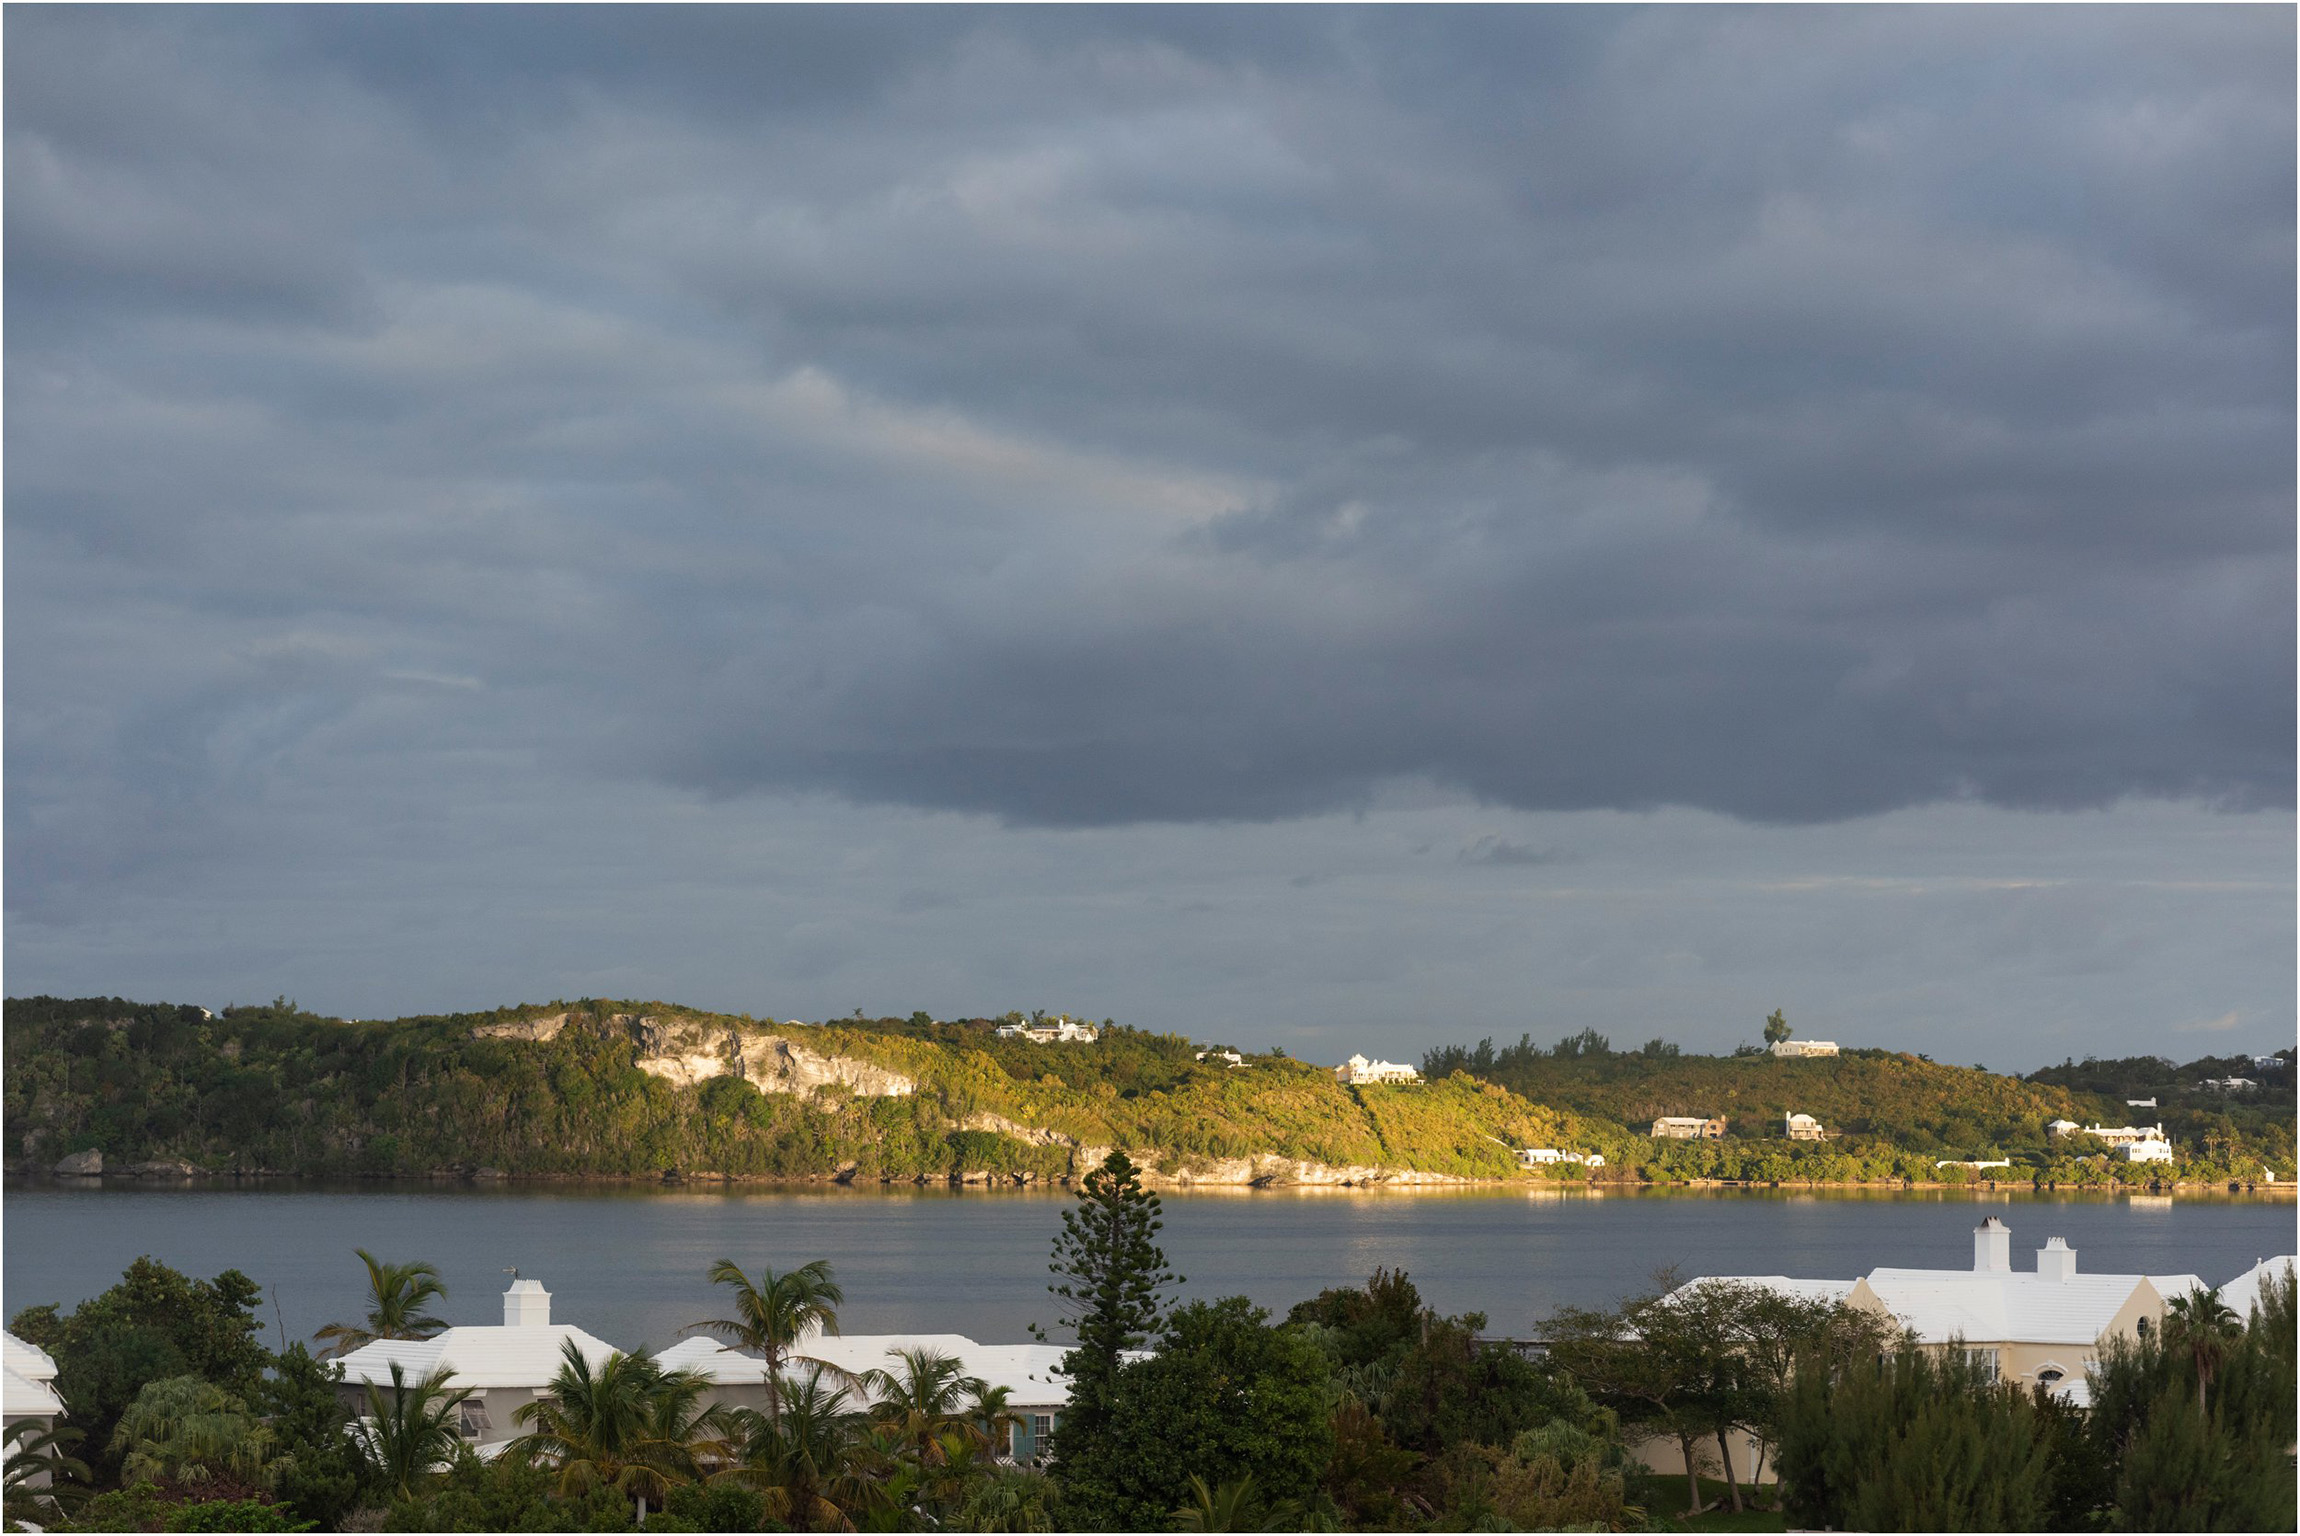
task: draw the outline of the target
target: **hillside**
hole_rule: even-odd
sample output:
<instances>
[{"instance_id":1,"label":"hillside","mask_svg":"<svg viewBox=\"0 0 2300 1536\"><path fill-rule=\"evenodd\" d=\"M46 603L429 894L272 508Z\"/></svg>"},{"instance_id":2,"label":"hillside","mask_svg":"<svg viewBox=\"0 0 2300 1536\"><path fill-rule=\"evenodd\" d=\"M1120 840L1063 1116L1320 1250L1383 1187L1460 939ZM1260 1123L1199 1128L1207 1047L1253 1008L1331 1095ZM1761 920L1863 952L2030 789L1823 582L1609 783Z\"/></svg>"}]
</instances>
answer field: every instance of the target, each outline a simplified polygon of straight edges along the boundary
<instances>
[{"instance_id":1,"label":"hillside","mask_svg":"<svg viewBox=\"0 0 2300 1536\"><path fill-rule=\"evenodd\" d=\"M175 1157L203 1169L334 1175L416 1174L480 1167L515 1175L1027 1180L1061 1178L1121 1145L1173 1181L1289 1183L1510 1177L1510 1146L1570 1142L1583 1133L1571 1118L1469 1078L1423 1087L1344 1088L1327 1069L1266 1055L1238 1067L1195 1062L1192 1041L1113 1027L1093 1046L996 1039L990 1021L778 1024L647 1003L590 1001L380 1023L321 1019L283 1002L207 1018L201 1010L103 999L34 999L6 1003L5 1143L13 1166L46 1166L68 1152L97 1148L111 1167Z\"/></svg>"},{"instance_id":2,"label":"hillside","mask_svg":"<svg viewBox=\"0 0 2300 1536\"><path fill-rule=\"evenodd\" d=\"M1585 1033L1543 1049L1526 1040L1497 1050L1490 1041L1432 1051L1422 1064L1427 1075L1466 1074L1579 1117L1594 1138L1616 1137L1622 1154L1646 1175L1780 1179L1963 1178L1961 1169L1932 1170L1939 1159L2009 1159L2015 1167L1997 1178L2083 1185L2163 1176L2090 1158L2091 1142L2054 1142L2045 1130L2052 1119L2111 1124L2163 1121L2180 1155L2177 1177L2192 1181L2254 1180L2265 1166L2288 1181L2294 1172L2293 1114L2289 1079L2245 1104L2187 1087L2166 1097L2164 1111L2128 1108L2117 1088L2132 1078L2095 1063L2043 1071L2026 1079L1939 1063L1908 1053L1855 1048L1829 1058L1779 1059L1763 1053L1720 1057L1688 1055L1660 1042L1636 1051L1612 1051L1601 1037ZM1638 1147L1653 1119L1665 1115L1724 1116L1728 1141ZM1825 1145L1782 1140L1785 1115L1812 1114L1833 1134ZM2154 1077L2195 1081L2200 1071L2149 1058Z\"/></svg>"}]
</instances>

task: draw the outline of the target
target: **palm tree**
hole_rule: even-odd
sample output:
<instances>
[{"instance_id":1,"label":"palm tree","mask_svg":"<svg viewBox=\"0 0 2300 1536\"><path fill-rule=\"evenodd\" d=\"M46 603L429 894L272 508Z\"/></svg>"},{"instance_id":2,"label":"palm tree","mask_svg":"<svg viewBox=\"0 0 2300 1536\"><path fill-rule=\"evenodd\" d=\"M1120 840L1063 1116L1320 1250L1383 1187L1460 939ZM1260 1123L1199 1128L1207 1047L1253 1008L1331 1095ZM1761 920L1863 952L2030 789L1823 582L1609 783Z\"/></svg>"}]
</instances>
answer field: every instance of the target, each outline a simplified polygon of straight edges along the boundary
<instances>
[{"instance_id":1,"label":"palm tree","mask_svg":"<svg viewBox=\"0 0 2300 1536\"><path fill-rule=\"evenodd\" d=\"M517 1407L513 1419L529 1429L516 1446L527 1459L555 1465L562 1494L580 1494L607 1485L636 1500L642 1522L647 1501L661 1502L673 1484L696 1480L705 1464L715 1461L718 1416L697 1409L708 1382L693 1371L665 1372L649 1354L613 1352L595 1369L572 1338L563 1344L563 1361L546 1397Z\"/></svg>"},{"instance_id":2,"label":"palm tree","mask_svg":"<svg viewBox=\"0 0 2300 1536\"><path fill-rule=\"evenodd\" d=\"M2173 1349L2187 1352L2197 1373L2200 1415L2205 1414L2207 1390L2229 1345L2242 1333L2242 1322L2215 1291L2196 1289L2167 1300L2164 1321L2165 1344Z\"/></svg>"},{"instance_id":3,"label":"palm tree","mask_svg":"<svg viewBox=\"0 0 2300 1536\"><path fill-rule=\"evenodd\" d=\"M741 1408L734 1416L742 1434L738 1467L727 1474L759 1488L774 1519L797 1530L853 1530L855 1513L876 1503L880 1480L856 1456L860 1417L844 1408L845 1385L825 1385L825 1372L817 1367L784 1393L780 1412L772 1416Z\"/></svg>"},{"instance_id":4,"label":"palm tree","mask_svg":"<svg viewBox=\"0 0 2300 1536\"><path fill-rule=\"evenodd\" d=\"M942 1462L942 1439L955 1430L962 1439L972 1440L978 1433L966 1418L966 1408L986 1390L986 1382L965 1375L960 1360L927 1347L896 1352L900 1370L872 1369L861 1374L861 1384L873 1395L872 1418L895 1429L921 1466Z\"/></svg>"},{"instance_id":5,"label":"palm tree","mask_svg":"<svg viewBox=\"0 0 2300 1536\"><path fill-rule=\"evenodd\" d=\"M370 1307L363 1325L333 1323L316 1332L313 1339L335 1341L325 1355L341 1356L378 1339L427 1340L449 1327L442 1319L420 1312L425 1304L448 1295L437 1267L429 1263L386 1264L362 1249L353 1250L369 1270Z\"/></svg>"},{"instance_id":6,"label":"palm tree","mask_svg":"<svg viewBox=\"0 0 2300 1536\"><path fill-rule=\"evenodd\" d=\"M24 1418L6 1427L5 1492L0 1511L8 1521L51 1526L77 1508L87 1498L90 1469L71 1452L84 1437L80 1429L58 1422Z\"/></svg>"},{"instance_id":7,"label":"palm tree","mask_svg":"<svg viewBox=\"0 0 2300 1536\"><path fill-rule=\"evenodd\" d=\"M1022 1415L1010 1406L1012 1388L978 1383L973 1399L963 1410L964 1418L996 1453L1003 1455L1010 1442L1010 1430L1022 1423Z\"/></svg>"},{"instance_id":8,"label":"palm tree","mask_svg":"<svg viewBox=\"0 0 2300 1536\"><path fill-rule=\"evenodd\" d=\"M258 1488L269 1486L276 1471L272 1431L238 1397L194 1374L154 1381L144 1386L117 1422L110 1449L121 1458L123 1486L147 1481L197 1485L227 1477Z\"/></svg>"},{"instance_id":9,"label":"palm tree","mask_svg":"<svg viewBox=\"0 0 2300 1536\"><path fill-rule=\"evenodd\" d=\"M389 1396L373 1382L366 1387L366 1413L353 1422L352 1433L363 1455L396 1499L409 1499L432 1474L451 1464L461 1445L460 1408L476 1389L450 1387L451 1371L437 1367L413 1385L406 1381L402 1364L393 1361L390 1366Z\"/></svg>"},{"instance_id":10,"label":"palm tree","mask_svg":"<svg viewBox=\"0 0 2300 1536\"><path fill-rule=\"evenodd\" d=\"M767 1410L770 1421L779 1419L783 1395L782 1372L787 1364L802 1364L840 1374L834 1366L794 1352L796 1344L809 1333L838 1335L837 1307L845 1300L827 1260L816 1260L780 1275L764 1266L755 1284L733 1260L721 1258L708 1272L711 1283L731 1286L735 1300L735 1317L694 1323L687 1331L704 1330L733 1347L758 1352L764 1359Z\"/></svg>"}]
</instances>

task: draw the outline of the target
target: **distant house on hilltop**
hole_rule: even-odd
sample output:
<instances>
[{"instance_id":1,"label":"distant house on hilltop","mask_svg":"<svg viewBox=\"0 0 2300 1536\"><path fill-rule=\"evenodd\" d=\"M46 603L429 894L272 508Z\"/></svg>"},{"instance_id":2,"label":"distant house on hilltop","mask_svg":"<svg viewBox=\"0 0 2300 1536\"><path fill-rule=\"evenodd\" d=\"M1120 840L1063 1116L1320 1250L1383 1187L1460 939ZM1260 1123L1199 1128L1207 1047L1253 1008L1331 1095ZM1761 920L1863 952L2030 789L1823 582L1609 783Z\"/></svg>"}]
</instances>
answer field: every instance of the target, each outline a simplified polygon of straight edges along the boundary
<instances>
[{"instance_id":1,"label":"distant house on hilltop","mask_svg":"<svg viewBox=\"0 0 2300 1536\"><path fill-rule=\"evenodd\" d=\"M1380 1060L1369 1060L1361 1055L1354 1054L1345 1063L1335 1069L1337 1079L1344 1084L1415 1083L1421 1080L1418 1070L1408 1065Z\"/></svg>"},{"instance_id":2,"label":"distant house on hilltop","mask_svg":"<svg viewBox=\"0 0 2300 1536\"><path fill-rule=\"evenodd\" d=\"M1791 1040L1774 1041L1767 1048L1768 1052L1778 1058L1833 1057L1841 1054L1837 1042L1817 1040Z\"/></svg>"},{"instance_id":3,"label":"distant house on hilltop","mask_svg":"<svg viewBox=\"0 0 2300 1536\"><path fill-rule=\"evenodd\" d=\"M1720 1139L1726 1134L1726 1120L1722 1117L1709 1118L1690 1116L1665 1116L1653 1120L1650 1135L1654 1139Z\"/></svg>"},{"instance_id":4,"label":"distant house on hilltop","mask_svg":"<svg viewBox=\"0 0 2300 1536\"><path fill-rule=\"evenodd\" d=\"M994 1033L1001 1038L1025 1038L1037 1043L1095 1043L1100 1032L1096 1026L1071 1020L1066 1015L1027 1023L1009 1023L999 1025Z\"/></svg>"}]
</instances>

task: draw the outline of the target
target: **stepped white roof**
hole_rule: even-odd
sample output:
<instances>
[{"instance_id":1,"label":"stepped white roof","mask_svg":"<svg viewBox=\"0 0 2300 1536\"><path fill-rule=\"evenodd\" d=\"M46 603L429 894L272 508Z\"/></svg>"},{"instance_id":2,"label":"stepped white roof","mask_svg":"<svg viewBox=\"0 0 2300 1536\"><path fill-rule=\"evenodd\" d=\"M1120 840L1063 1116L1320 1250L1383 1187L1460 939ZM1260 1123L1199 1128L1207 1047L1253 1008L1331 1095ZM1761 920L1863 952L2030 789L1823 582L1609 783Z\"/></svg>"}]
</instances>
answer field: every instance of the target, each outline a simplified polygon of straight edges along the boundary
<instances>
[{"instance_id":1,"label":"stepped white roof","mask_svg":"<svg viewBox=\"0 0 2300 1536\"><path fill-rule=\"evenodd\" d=\"M2218 1289L2219 1297L2239 1319L2248 1319L2260 1296L2264 1283L2269 1277L2290 1272L2300 1263L2300 1257L2287 1255L2262 1260Z\"/></svg>"},{"instance_id":2,"label":"stepped white roof","mask_svg":"<svg viewBox=\"0 0 2300 1536\"><path fill-rule=\"evenodd\" d=\"M792 1354L810 1357L855 1376L872 1369L900 1370L899 1352L924 1349L957 1358L965 1374L983 1379L989 1387L1006 1387L1015 1406L1065 1403L1069 1386L1059 1367L1067 1349L1049 1344L985 1345L959 1334L833 1335L810 1334L793 1346ZM662 1351L656 1358L667 1369L694 1369L719 1385L762 1384L766 1373L763 1358L729 1349L709 1338L691 1337ZM804 1376L807 1367L786 1363L785 1376Z\"/></svg>"},{"instance_id":3,"label":"stepped white roof","mask_svg":"<svg viewBox=\"0 0 2300 1536\"><path fill-rule=\"evenodd\" d=\"M426 1341L379 1340L343 1356L344 1381L389 1386L391 1364L401 1364L405 1381L413 1384L441 1366L453 1372L451 1386L480 1388L545 1387L559 1374L565 1343L573 1340L588 1363L598 1368L616 1349L572 1324L531 1324L456 1327Z\"/></svg>"},{"instance_id":4,"label":"stepped white roof","mask_svg":"<svg viewBox=\"0 0 2300 1536\"><path fill-rule=\"evenodd\" d=\"M2008 1341L2089 1345L2096 1341L2145 1281L2166 1299L2204 1285L2195 1275L2158 1276L2073 1274L2064 1279L2031 1272L1988 1272L1879 1268L1866 1281L1879 1303L1914 1331L1921 1342L1937 1344L1958 1336L1976 1343Z\"/></svg>"},{"instance_id":5,"label":"stepped white roof","mask_svg":"<svg viewBox=\"0 0 2300 1536\"><path fill-rule=\"evenodd\" d=\"M1759 1276L1721 1276L1696 1278L1668 1294L1672 1297L1681 1296L1711 1282L1765 1288L1797 1300L1833 1302L1844 1302L1857 1282L1849 1280L1815 1279L1774 1275Z\"/></svg>"},{"instance_id":6,"label":"stepped white roof","mask_svg":"<svg viewBox=\"0 0 2300 1536\"><path fill-rule=\"evenodd\" d=\"M43 1350L0 1330L0 1415L11 1420L19 1418L53 1418L65 1412L65 1406L51 1384L59 1372L55 1361Z\"/></svg>"}]
</instances>

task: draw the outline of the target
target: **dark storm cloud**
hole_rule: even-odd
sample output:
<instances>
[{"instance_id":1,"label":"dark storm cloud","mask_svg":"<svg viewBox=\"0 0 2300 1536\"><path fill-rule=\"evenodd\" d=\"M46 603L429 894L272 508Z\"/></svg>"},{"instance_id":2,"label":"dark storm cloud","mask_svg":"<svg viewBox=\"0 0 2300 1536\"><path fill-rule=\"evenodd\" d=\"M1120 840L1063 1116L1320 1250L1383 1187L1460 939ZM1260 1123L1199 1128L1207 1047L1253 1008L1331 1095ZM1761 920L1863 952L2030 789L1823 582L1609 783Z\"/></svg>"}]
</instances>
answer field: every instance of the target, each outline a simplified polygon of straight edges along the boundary
<instances>
[{"instance_id":1,"label":"dark storm cloud","mask_svg":"<svg viewBox=\"0 0 2300 1536\"><path fill-rule=\"evenodd\" d=\"M1356 805L1405 780L1534 811L1687 805L1765 821L1823 821L1955 797L2049 809L2169 795L2247 807L2292 799L2293 17L2278 10L946 11L939 10L14 10L7 19L10 832L18 902L141 860L196 861L324 764L511 751L532 775L631 774L720 796L794 788L1055 825L1270 819ZM335 791L351 819L397 802L354 777Z\"/></svg>"}]
</instances>

